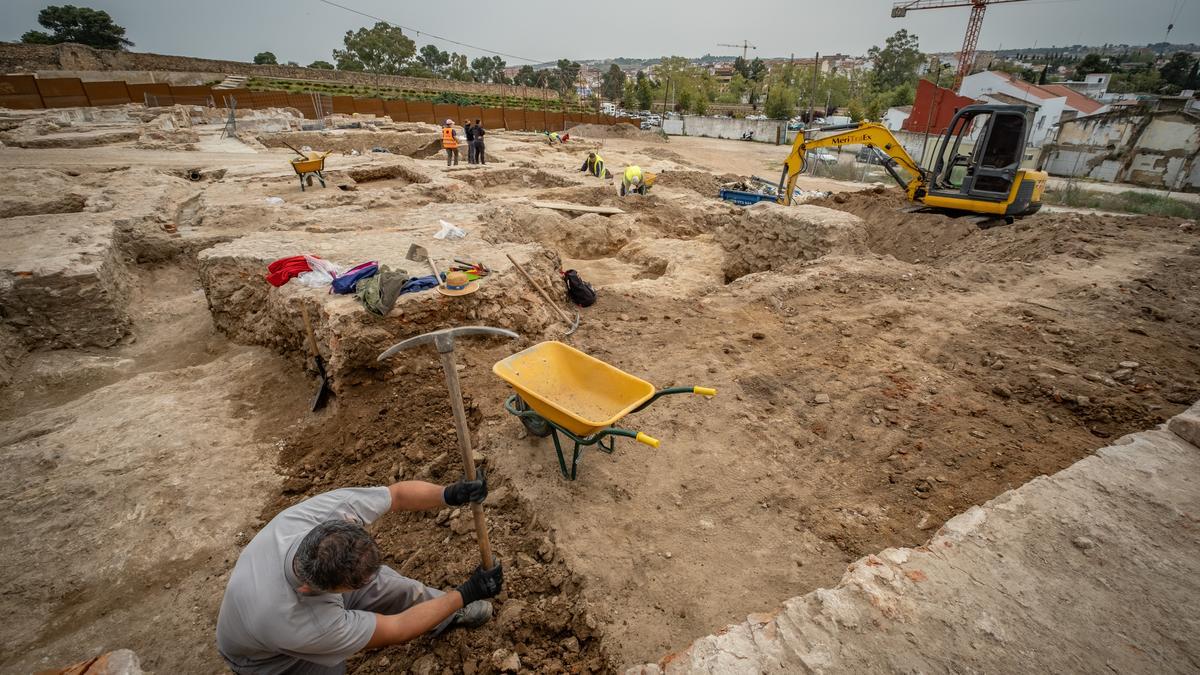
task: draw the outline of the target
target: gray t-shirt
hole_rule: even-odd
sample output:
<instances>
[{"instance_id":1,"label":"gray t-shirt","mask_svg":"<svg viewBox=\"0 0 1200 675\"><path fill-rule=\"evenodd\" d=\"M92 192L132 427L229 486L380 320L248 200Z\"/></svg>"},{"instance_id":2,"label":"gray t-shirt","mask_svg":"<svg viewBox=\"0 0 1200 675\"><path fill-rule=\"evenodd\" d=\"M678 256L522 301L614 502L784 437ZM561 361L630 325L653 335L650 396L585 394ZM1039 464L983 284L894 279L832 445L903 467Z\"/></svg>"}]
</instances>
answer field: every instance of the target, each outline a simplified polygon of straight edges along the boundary
<instances>
[{"instance_id":1,"label":"gray t-shirt","mask_svg":"<svg viewBox=\"0 0 1200 675\"><path fill-rule=\"evenodd\" d=\"M222 656L235 668L267 674L282 672L295 665L299 659L333 667L365 647L374 632L376 620L375 613L345 609L341 593L303 595L295 590L302 585L293 572L293 560L300 541L316 525L332 519L348 519L367 526L392 508L388 487L339 489L315 496L281 512L264 527L243 550L230 576L217 622L217 645Z\"/></svg>"}]
</instances>

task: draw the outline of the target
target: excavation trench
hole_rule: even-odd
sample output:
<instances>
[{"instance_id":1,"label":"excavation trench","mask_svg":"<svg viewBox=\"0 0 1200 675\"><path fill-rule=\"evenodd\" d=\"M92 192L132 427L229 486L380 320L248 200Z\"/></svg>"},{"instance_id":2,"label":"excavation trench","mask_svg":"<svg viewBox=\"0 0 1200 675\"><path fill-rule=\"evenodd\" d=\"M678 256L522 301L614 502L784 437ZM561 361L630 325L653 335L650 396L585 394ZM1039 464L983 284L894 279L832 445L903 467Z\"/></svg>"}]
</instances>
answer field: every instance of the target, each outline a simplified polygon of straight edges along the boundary
<instances>
[{"instance_id":1,"label":"excavation trench","mask_svg":"<svg viewBox=\"0 0 1200 675\"><path fill-rule=\"evenodd\" d=\"M601 630L580 595L582 580L570 570L554 542L558 537L519 494L504 471L494 465L487 443L480 443L477 432L484 418L474 398L468 396L466 404L479 466L488 472L490 493L485 509L490 540L496 557L504 564L505 592L496 600L496 617L486 630L452 631L438 638L425 637L407 644L356 656L350 663L350 672L420 669L489 672L506 657L492 658L497 651L518 654L522 668L534 672L582 672L607 670L611 667L601 649ZM308 496L345 486L385 484L399 480L424 480L445 484L460 479L463 470L442 373L431 347L404 354L392 381L359 387L338 397L333 410L311 419L288 436L280 453L280 469L286 477L281 494L264 509L263 519ZM449 589L463 581L480 562L469 509L445 509L435 512L388 515L372 529L389 567L429 585ZM458 344L459 362L468 365L467 391L487 361L478 356L502 353L508 348L466 339Z\"/></svg>"}]
</instances>

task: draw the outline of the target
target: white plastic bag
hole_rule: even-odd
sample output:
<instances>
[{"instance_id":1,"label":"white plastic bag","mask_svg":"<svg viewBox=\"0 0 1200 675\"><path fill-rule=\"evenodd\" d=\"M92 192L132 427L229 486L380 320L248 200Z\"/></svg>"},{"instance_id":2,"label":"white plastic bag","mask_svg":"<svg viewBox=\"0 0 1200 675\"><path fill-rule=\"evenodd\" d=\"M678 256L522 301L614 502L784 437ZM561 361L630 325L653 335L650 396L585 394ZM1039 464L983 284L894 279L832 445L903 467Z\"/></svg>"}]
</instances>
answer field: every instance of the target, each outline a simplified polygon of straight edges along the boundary
<instances>
[{"instance_id":1,"label":"white plastic bag","mask_svg":"<svg viewBox=\"0 0 1200 675\"><path fill-rule=\"evenodd\" d=\"M330 286L334 277L323 271L310 271L301 273L295 277L296 282L302 285L316 288Z\"/></svg>"},{"instance_id":2,"label":"white plastic bag","mask_svg":"<svg viewBox=\"0 0 1200 675\"><path fill-rule=\"evenodd\" d=\"M276 206L284 204L284 200L282 198L274 196L264 198L268 205Z\"/></svg>"},{"instance_id":3,"label":"white plastic bag","mask_svg":"<svg viewBox=\"0 0 1200 675\"><path fill-rule=\"evenodd\" d=\"M305 259L311 270L297 275L296 280L303 285L311 287L330 286L334 278L344 272L340 267L329 261L304 254Z\"/></svg>"},{"instance_id":4,"label":"white plastic bag","mask_svg":"<svg viewBox=\"0 0 1200 675\"><path fill-rule=\"evenodd\" d=\"M456 226L444 220L439 220L442 228L432 236L438 240L448 239L453 240L460 239L466 236L467 232L463 229Z\"/></svg>"}]
</instances>

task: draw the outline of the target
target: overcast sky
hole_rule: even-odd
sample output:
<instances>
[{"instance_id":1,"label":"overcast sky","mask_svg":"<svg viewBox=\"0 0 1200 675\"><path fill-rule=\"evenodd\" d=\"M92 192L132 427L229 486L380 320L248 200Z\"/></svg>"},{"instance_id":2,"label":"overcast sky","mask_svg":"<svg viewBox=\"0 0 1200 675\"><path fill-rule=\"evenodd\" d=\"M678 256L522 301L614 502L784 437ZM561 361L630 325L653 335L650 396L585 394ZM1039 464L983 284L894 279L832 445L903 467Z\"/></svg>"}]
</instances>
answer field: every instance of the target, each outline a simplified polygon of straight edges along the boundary
<instances>
[{"instance_id":1,"label":"overcast sky","mask_svg":"<svg viewBox=\"0 0 1200 675\"><path fill-rule=\"evenodd\" d=\"M623 3L534 0L477 0L473 2L414 2L399 0L335 0L340 4L421 31L508 54L509 66L527 62L513 56L537 61L673 55L734 54L740 51L717 45L748 40L759 48L749 54L765 57L837 53L859 55L902 27L918 35L923 51L954 51L960 47L969 8L916 11L901 19L890 18L891 0L801 0L742 2L723 0L659 0ZM345 31L372 24L374 20L313 0L61 0L108 11L140 51L248 61L259 51L273 51L281 62L292 60L305 64L317 59L329 60ZM1175 26L1169 40L1178 43L1200 43L1200 0L1028 0L994 5L988 9L979 43L981 49L1105 43L1143 44L1162 41L1173 15ZM36 16L47 0L0 0L0 40L15 42L24 31L37 28ZM431 41L443 49L477 56L484 53L406 31L420 45Z\"/></svg>"}]
</instances>

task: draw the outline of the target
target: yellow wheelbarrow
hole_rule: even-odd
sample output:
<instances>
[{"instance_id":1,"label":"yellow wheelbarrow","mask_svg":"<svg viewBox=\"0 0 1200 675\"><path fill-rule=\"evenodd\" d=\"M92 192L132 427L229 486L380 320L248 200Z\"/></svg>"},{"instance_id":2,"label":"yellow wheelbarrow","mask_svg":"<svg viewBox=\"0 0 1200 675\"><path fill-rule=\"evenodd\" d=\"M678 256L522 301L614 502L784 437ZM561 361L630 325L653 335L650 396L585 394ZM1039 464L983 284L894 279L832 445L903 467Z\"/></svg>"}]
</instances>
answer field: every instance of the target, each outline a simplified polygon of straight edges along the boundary
<instances>
[{"instance_id":1,"label":"yellow wheelbarrow","mask_svg":"<svg viewBox=\"0 0 1200 675\"><path fill-rule=\"evenodd\" d=\"M309 152L291 160L292 167L299 177L302 191L306 190L304 185L312 186L314 177L319 180L322 187L326 187L323 174L325 159L332 152Z\"/></svg>"},{"instance_id":2,"label":"yellow wheelbarrow","mask_svg":"<svg viewBox=\"0 0 1200 675\"><path fill-rule=\"evenodd\" d=\"M641 432L612 426L628 414L640 411L662 396L687 393L713 397L715 389L703 387L672 387L658 390L651 384L560 342L548 340L497 362L492 371L518 391L506 400L505 409L520 420L531 435L538 437L552 436L562 476L574 481L582 448L595 444L602 451L611 454L615 448L615 437L624 436L653 447L659 447L659 440ZM569 471L564 456L560 434L571 440L574 445Z\"/></svg>"}]
</instances>

